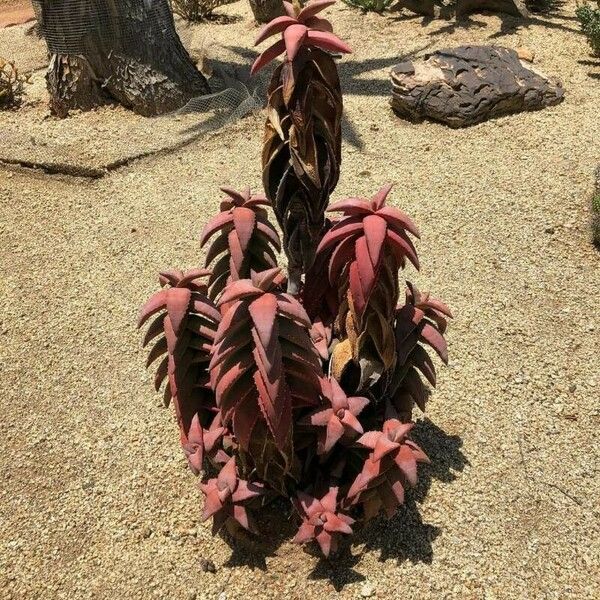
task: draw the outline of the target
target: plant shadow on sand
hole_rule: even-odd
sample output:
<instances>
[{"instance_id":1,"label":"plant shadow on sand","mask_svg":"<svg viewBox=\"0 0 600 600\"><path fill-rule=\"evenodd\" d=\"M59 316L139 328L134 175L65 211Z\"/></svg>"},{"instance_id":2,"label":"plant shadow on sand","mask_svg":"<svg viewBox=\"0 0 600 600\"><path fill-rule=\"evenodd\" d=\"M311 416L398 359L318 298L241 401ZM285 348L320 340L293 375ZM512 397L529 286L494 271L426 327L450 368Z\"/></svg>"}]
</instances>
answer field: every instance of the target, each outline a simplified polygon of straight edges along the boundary
<instances>
[{"instance_id":1,"label":"plant shadow on sand","mask_svg":"<svg viewBox=\"0 0 600 600\"><path fill-rule=\"evenodd\" d=\"M250 75L250 68L258 54L257 50L234 46L230 46L225 49L237 56L238 60L225 60L214 57L208 57L208 61L213 71L213 76L208 82L216 93L190 102L190 106L182 112L212 113L210 117L197 124L183 130L184 135L206 133L219 129L227 123L242 117L236 113L240 102L251 96L256 102L248 112L252 112L264 104L266 100L271 71L265 70L255 75ZM389 70L398 63L415 57L427 50L433 44L429 42L405 54L372 59L357 60L346 57L338 63L340 77L343 93L348 96L389 96L391 89ZM358 129L345 112L342 119L342 137L345 142L359 150L364 149L364 143ZM218 93L226 88L233 91L228 97ZM234 94L233 90L238 90L239 95ZM365 76L375 72L375 76Z\"/></svg>"},{"instance_id":2,"label":"plant shadow on sand","mask_svg":"<svg viewBox=\"0 0 600 600\"><path fill-rule=\"evenodd\" d=\"M396 21L411 21L420 20L422 27L439 24L438 28L430 31L429 35L434 38L449 35L461 30L482 29L489 27L488 23L477 18L479 14L489 16L496 16L500 21L500 29L487 37L492 40L516 33L523 28L527 29L531 26L541 26L557 30L578 32L576 28L569 27L569 22L576 21L576 17L565 13L564 9L565 0L533 0L528 3L529 17L520 17L500 12L486 11L455 17L455 7L451 5L440 5L441 12L439 17L422 16L415 14L404 13L393 18Z\"/></svg>"},{"instance_id":3,"label":"plant shadow on sand","mask_svg":"<svg viewBox=\"0 0 600 600\"><path fill-rule=\"evenodd\" d=\"M596 58L592 57L591 59L585 59L576 61L581 65L592 67L592 70L587 73L590 78L600 80L600 58Z\"/></svg>"},{"instance_id":4,"label":"plant shadow on sand","mask_svg":"<svg viewBox=\"0 0 600 600\"><path fill-rule=\"evenodd\" d=\"M412 438L424 449L431 459L431 465L422 465L419 469L419 480L416 487L408 491L406 502L392 519L379 518L357 531L350 541L344 539L337 554L329 560L320 555L316 546L308 545L304 550L313 556L318 557L319 561L309 575L309 579L327 579L338 592L346 585L364 580L364 576L354 569L364 553L378 552L380 561L395 559L399 564L405 561L429 564L433 561L433 542L441 532L441 528L423 522L418 506L427 496L434 479L448 484L456 479L456 472L462 471L469 463L462 451L462 441L459 436L449 435L428 419L418 421L412 433ZM260 531L268 533L268 538L233 538L226 533L222 537L232 549L232 554L225 567L245 566L267 571L267 558L277 554L280 547L295 535L296 526L285 503L277 500L262 515L258 515ZM353 553L352 547L360 546L360 551Z\"/></svg>"}]
</instances>

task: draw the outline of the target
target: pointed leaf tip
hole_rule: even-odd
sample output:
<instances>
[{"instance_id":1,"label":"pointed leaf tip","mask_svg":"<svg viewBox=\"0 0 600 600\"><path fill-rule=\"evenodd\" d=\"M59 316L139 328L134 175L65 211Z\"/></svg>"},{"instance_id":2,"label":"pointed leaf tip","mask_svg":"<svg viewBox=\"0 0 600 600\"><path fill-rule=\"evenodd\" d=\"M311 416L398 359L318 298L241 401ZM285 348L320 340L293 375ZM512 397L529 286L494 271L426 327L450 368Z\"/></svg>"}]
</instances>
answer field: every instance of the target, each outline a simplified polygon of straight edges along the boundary
<instances>
[{"instance_id":1,"label":"pointed leaf tip","mask_svg":"<svg viewBox=\"0 0 600 600\"><path fill-rule=\"evenodd\" d=\"M344 42L332 33L315 30L309 30L306 35L307 39L311 45L313 45L325 50L333 52L350 53L352 52L351 48Z\"/></svg>"},{"instance_id":2,"label":"pointed leaf tip","mask_svg":"<svg viewBox=\"0 0 600 600\"><path fill-rule=\"evenodd\" d=\"M264 51L255 61L252 66L251 71L251 75L255 74L261 69L280 55L286 50L286 48L284 40L280 40L275 43Z\"/></svg>"},{"instance_id":3,"label":"pointed leaf tip","mask_svg":"<svg viewBox=\"0 0 600 600\"><path fill-rule=\"evenodd\" d=\"M294 24L287 27L283 35L286 49L287 57L289 61L294 61L299 49L306 38L308 31L307 26L300 24Z\"/></svg>"}]
</instances>

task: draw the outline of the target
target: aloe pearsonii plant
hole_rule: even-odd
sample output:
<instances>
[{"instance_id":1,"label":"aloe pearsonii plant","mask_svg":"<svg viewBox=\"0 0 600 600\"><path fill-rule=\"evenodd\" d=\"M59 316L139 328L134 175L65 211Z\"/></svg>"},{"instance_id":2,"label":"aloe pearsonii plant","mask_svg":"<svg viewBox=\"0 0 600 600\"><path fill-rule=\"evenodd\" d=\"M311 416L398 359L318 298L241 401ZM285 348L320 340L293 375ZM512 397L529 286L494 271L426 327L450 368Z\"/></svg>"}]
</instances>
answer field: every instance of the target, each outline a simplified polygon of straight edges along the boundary
<instances>
[{"instance_id":1,"label":"aloe pearsonii plant","mask_svg":"<svg viewBox=\"0 0 600 600\"><path fill-rule=\"evenodd\" d=\"M259 535L252 515L276 497L286 498L299 526L294 543L317 543L326 557L362 523L384 512L390 518L404 501L406 489L416 484L418 465L429 459L410 438L414 405L424 410L429 388L436 385L435 366L426 349L431 348L443 362L447 362L446 327L451 314L446 305L407 283L404 303L400 303L399 270L419 263L411 237L420 234L407 215L385 204L392 186L385 186L370 199L352 198L335 203L328 208L339 216L325 220L324 213L339 177L342 98L336 67L330 52L349 52L349 48L331 33L330 23L316 15L334 2L318 0L306 5L284 3L287 14L272 21L260 32L257 43L277 33L283 36L256 60L253 72L285 52L284 62L274 73L269 91L268 116L263 156L263 181L267 197L225 188L219 214L205 226L200 245L207 246L205 269L161 272L161 289L141 308L140 327L154 315L143 344L154 342L147 364L159 359L155 380L157 391L165 379L164 401L174 403L184 453L193 472L201 477L200 488L205 496L203 519L212 518L215 533L225 526L234 535L240 528ZM289 282L277 266L280 239L267 214L271 205L283 231L283 243L289 265Z\"/></svg>"},{"instance_id":2,"label":"aloe pearsonii plant","mask_svg":"<svg viewBox=\"0 0 600 600\"><path fill-rule=\"evenodd\" d=\"M414 404L424 409L428 383L435 386L435 367L425 348L431 348L445 363L448 353L444 336L450 312L445 305L407 283L404 303L399 304L398 270L410 262L419 265L408 234L419 235L408 216L384 204L391 187L386 185L371 199L346 199L329 207L343 216L332 222L320 245L314 269L310 270L299 298L286 293L287 280L276 265L278 238L268 216L267 199L227 188L220 214L205 227L201 243L208 243L206 263L216 270L166 271L159 276L162 287L141 310L140 326L153 317L143 344L156 340L147 363L161 358L155 380L157 389L166 378L165 399L175 405L183 450L192 471L201 475L201 491L206 495L203 518L212 518L215 532L226 526L233 534L239 527L258 534L251 514L277 496L287 499L298 520L297 543L316 542L326 556L362 523L382 513L390 517L404 500L405 490L416 483L418 463L427 462L426 455L409 437Z\"/></svg>"},{"instance_id":3,"label":"aloe pearsonii plant","mask_svg":"<svg viewBox=\"0 0 600 600\"><path fill-rule=\"evenodd\" d=\"M315 0L304 7L297 0L283 3L287 14L275 19L263 27L255 42L259 44L271 36L281 34L283 38L273 44L258 57L251 70L255 73L284 52L284 62L274 71L268 91L267 118L262 158L264 188L273 205L277 219L282 229L289 274L288 291L295 294L299 291L301 275L313 265L315 251L323 232L325 211L330 195L337 185L341 160L341 137L342 97L337 68L330 52L349 53L351 48L332 33L332 23L316 15L336 0Z\"/></svg>"}]
</instances>

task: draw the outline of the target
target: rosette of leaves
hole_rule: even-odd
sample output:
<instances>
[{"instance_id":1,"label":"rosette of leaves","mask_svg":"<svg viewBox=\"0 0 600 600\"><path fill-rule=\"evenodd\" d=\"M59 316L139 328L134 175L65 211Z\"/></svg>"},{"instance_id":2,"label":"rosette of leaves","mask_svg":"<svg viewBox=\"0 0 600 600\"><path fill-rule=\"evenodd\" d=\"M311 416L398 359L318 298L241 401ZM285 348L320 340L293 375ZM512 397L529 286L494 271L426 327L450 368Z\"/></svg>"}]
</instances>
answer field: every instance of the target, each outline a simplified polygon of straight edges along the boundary
<instances>
[{"instance_id":1,"label":"rosette of leaves","mask_svg":"<svg viewBox=\"0 0 600 600\"><path fill-rule=\"evenodd\" d=\"M267 118L262 158L263 182L267 197L271 200L278 221L282 229L284 246L288 261L289 278L288 291L295 294L299 291L301 277L313 264L315 251L322 234L325 221L324 214L330 195L337 185L341 160L341 121L343 104L337 68L330 52L347 53L352 50L332 33L332 26L327 20L317 16L320 11L334 4L334 0L314 0L303 7L298 3L283 2L287 14L273 20L262 28L256 40L257 45L273 35L281 34L282 38L267 49L256 60L252 68L254 74L281 54L285 53L284 61L274 72L268 89Z\"/></svg>"},{"instance_id":2,"label":"rosette of leaves","mask_svg":"<svg viewBox=\"0 0 600 600\"><path fill-rule=\"evenodd\" d=\"M144 347L154 341L147 360L147 366L160 359L154 380L156 391L160 389L162 383L167 380L163 396L166 407L173 401L180 430L180 440L193 471L197 473L201 470L203 451L203 434L202 425L211 422L214 416L215 404L214 395L208 387L208 367L213 343L221 317L220 312L207 294L207 285L201 280L210 273L202 268L185 272L174 270L162 272L158 278L163 289L153 295L141 309L137 327L142 327L151 317L155 317L147 329L143 343Z\"/></svg>"},{"instance_id":3,"label":"rosette of leaves","mask_svg":"<svg viewBox=\"0 0 600 600\"><path fill-rule=\"evenodd\" d=\"M396 357L396 346L394 332L395 313L399 295L398 270L406 265L407 258L418 270L419 266L416 250L407 233L419 237L418 230L410 218L399 210L384 205L392 186L386 185L370 199L352 198L335 203L327 210L343 212L343 216L334 224L321 241L317 251L318 261L327 259L329 284L346 291L337 317L335 333L341 342L334 348L330 366L332 375L344 384L357 389L367 388L374 384L384 372L394 368Z\"/></svg>"},{"instance_id":4,"label":"rosette of leaves","mask_svg":"<svg viewBox=\"0 0 600 600\"><path fill-rule=\"evenodd\" d=\"M340 440L350 442L359 435L363 434L363 429L358 417L361 412L370 403L367 397L352 397L348 398L338 382L334 379L323 378L321 383L322 389L323 405L304 418L304 422L311 425L318 430L317 454L328 454Z\"/></svg>"},{"instance_id":5,"label":"rosette of leaves","mask_svg":"<svg viewBox=\"0 0 600 600\"><path fill-rule=\"evenodd\" d=\"M355 519L340 511L337 500L338 494L338 487L332 487L319 499L300 491L295 498L294 503L302 521L299 529L293 541L299 544L316 541L325 557L329 557L330 553L336 553L340 536L344 534L348 535L354 533L351 526Z\"/></svg>"},{"instance_id":6,"label":"rosette of leaves","mask_svg":"<svg viewBox=\"0 0 600 600\"><path fill-rule=\"evenodd\" d=\"M361 504L363 508L365 521L376 517L383 508L388 517L393 517L399 506L403 504L405 499L405 489L417 484L417 463L429 461L428 457L417 445L407 437L415 423L403 423L395 418L389 418L384 422L382 431L369 431L357 440L357 445L370 450L361 470L345 496L351 505Z\"/></svg>"},{"instance_id":7,"label":"rosette of leaves","mask_svg":"<svg viewBox=\"0 0 600 600\"><path fill-rule=\"evenodd\" d=\"M284 480L287 475L293 476L293 409L319 404L320 392L319 378L323 375L320 360L309 334L311 322L298 300L281 290L277 284L280 268L274 268L228 284L217 304L229 306L216 333L210 367L211 386L214 390L224 426L230 425L242 452L247 453L256 471L262 479L280 490L284 489Z\"/></svg>"},{"instance_id":8,"label":"rosette of leaves","mask_svg":"<svg viewBox=\"0 0 600 600\"><path fill-rule=\"evenodd\" d=\"M281 249L279 236L269 220L265 206L271 205L264 195L252 194L249 188L241 192L225 187L220 188L228 196L221 202L219 214L207 223L201 236L201 246L205 245L209 240L213 240L208 250L205 263L207 267L212 266L209 281L209 296L215 300L228 282L249 278L252 271L259 272L277 266L277 254Z\"/></svg>"},{"instance_id":9,"label":"rosette of leaves","mask_svg":"<svg viewBox=\"0 0 600 600\"><path fill-rule=\"evenodd\" d=\"M264 490L262 484L249 482L240 478L235 458L231 457L225 464L219 472L217 477L209 480L205 483L200 483L200 489L205 495L204 509L202 516L203 521L213 517L213 535L219 531L224 524L232 525L234 521L245 529L253 532L257 532L251 514L248 510L247 506L249 502L263 494Z\"/></svg>"}]
</instances>

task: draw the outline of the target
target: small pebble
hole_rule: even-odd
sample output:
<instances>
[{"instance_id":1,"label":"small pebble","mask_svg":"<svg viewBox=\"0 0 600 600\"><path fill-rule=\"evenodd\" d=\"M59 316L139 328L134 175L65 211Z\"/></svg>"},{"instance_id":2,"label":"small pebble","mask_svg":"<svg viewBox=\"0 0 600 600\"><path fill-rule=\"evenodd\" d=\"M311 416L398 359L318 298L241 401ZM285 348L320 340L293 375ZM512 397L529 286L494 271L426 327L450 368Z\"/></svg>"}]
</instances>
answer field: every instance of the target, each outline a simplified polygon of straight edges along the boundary
<instances>
[{"instance_id":1,"label":"small pebble","mask_svg":"<svg viewBox=\"0 0 600 600\"><path fill-rule=\"evenodd\" d=\"M364 584L361 590L361 596L364 598L368 598L374 595L374 589L372 585L373 584L367 583L365 584Z\"/></svg>"},{"instance_id":2,"label":"small pebble","mask_svg":"<svg viewBox=\"0 0 600 600\"><path fill-rule=\"evenodd\" d=\"M199 559L199 567L201 571L206 572L212 573L216 573L216 567L213 561L202 557L202 558Z\"/></svg>"}]
</instances>

